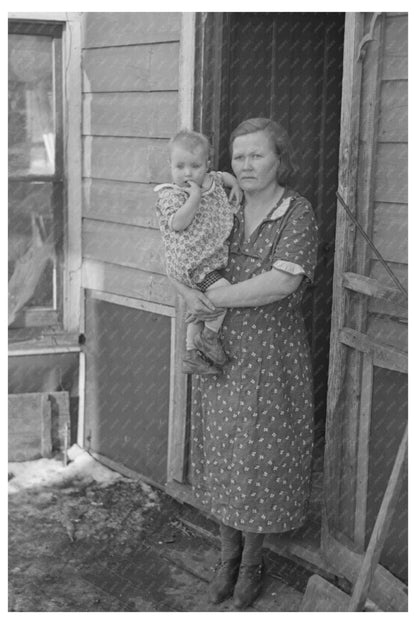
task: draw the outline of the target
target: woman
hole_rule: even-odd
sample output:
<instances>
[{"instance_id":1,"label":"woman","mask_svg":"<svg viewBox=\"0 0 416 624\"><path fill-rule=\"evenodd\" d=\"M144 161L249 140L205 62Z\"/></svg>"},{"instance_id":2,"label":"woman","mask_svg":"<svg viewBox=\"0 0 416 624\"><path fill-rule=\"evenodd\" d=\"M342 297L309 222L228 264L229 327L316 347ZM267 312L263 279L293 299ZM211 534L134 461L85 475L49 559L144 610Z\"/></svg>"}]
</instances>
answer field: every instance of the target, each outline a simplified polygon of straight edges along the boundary
<instances>
[{"instance_id":1,"label":"woman","mask_svg":"<svg viewBox=\"0 0 416 624\"><path fill-rule=\"evenodd\" d=\"M221 375L196 377L193 388L191 465L193 486L196 498L210 509L220 522L221 562L215 572L209 591L212 603L219 603L233 594L236 608L247 608L261 592L262 546L265 534L293 530L305 523L310 484L313 435L313 402L309 348L300 306L305 287L312 281L316 259L317 227L310 203L287 186L295 169L286 131L269 119L257 118L242 122L231 135L230 143L233 171L244 194L230 239L230 257L224 276L232 285L216 289L207 297L200 292L176 284L188 307L187 321L207 320L226 307L227 312L222 331L223 347L230 358Z\"/></svg>"}]
</instances>

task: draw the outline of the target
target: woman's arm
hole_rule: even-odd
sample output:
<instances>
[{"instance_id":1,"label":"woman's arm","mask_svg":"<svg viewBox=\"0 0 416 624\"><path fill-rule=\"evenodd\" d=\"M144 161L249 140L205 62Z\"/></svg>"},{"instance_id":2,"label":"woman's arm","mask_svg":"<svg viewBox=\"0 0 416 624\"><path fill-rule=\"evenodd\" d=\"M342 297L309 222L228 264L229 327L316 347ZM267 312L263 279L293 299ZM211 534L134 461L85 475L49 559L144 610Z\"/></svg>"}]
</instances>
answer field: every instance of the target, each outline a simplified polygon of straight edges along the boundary
<instances>
[{"instance_id":1,"label":"woman's arm","mask_svg":"<svg viewBox=\"0 0 416 624\"><path fill-rule=\"evenodd\" d=\"M249 279L229 286L220 287L210 290L208 296L210 301L217 307L254 307L274 302L283 299L293 293L299 286L304 276L302 274L295 275L273 268L271 270Z\"/></svg>"},{"instance_id":2,"label":"woman's arm","mask_svg":"<svg viewBox=\"0 0 416 624\"><path fill-rule=\"evenodd\" d=\"M199 320L211 320L217 318L224 310L218 308L210 301L206 295L197 289L191 288L169 276L169 280L179 295L183 297L187 308L188 315L197 315Z\"/></svg>"}]
</instances>

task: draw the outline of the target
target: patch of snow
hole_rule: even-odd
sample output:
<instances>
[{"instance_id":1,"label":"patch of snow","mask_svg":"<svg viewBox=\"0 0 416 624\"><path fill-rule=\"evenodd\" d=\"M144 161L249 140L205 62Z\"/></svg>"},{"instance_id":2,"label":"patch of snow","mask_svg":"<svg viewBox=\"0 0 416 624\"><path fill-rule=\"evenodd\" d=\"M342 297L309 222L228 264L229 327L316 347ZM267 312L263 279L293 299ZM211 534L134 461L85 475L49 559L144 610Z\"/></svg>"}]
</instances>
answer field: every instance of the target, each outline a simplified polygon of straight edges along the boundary
<instances>
[{"instance_id":1,"label":"patch of snow","mask_svg":"<svg viewBox=\"0 0 416 624\"><path fill-rule=\"evenodd\" d=\"M104 486L108 485L118 480L129 480L121 475L102 465L87 452L75 444L68 450L68 457L71 461L64 467L62 460L43 458L37 460L22 462L9 462L7 471L15 476L8 483L9 493L14 493L27 488L46 486L57 486L67 484L76 481L77 485L89 483L94 481ZM143 488L151 500L155 493L149 488L149 493Z\"/></svg>"}]
</instances>

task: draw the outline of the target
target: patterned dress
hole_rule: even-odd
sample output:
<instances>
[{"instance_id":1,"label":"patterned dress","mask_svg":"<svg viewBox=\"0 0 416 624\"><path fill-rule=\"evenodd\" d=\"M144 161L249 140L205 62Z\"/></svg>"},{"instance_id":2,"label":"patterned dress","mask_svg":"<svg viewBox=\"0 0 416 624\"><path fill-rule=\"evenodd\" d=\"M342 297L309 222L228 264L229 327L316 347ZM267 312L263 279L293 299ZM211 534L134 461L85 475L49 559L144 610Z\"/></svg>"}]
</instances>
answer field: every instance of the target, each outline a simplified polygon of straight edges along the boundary
<instances>
[{"instance_id":1,"label":"patterned dress","mask_svg":"<svg viewBox=\"0 0 416 624\"><path fill-rule=\"evenodd\" d=\"M313 401L310 353L300 305L305 288L312 281L316 262L317 228L313 211L307 200L288 188L280 201L246 241L244 237L244 209L237 211L230 244L230 261L223 275L232 283L243 281L275 267L294 273L302 273L306 276L297 290L282 300L264 306L228 309L222 328L222 344L231 359L220 376L194 376L192 402L191 457L191 481L196 498L226 525L242 530L262 533L283 532L300 527L305 521L310 488L311 464L313 440Z\"/></svg>"},{"instance_id":2,"label":"patterned dress","mask_svg":"<svg viewBox=\"0 0 416 624\"><path fill-rule=\"evenodd\" d=\"M168 275L190 287L194 287L206 277L212 271L224 268L228 261L228 245L227 241L233 225L233 212L222 184L222 175L217 172L210 172L211 184L208 190L202 192L200 204L190 225L184 231L174 231L170 225L172 218L189 196L184 190L173 184L165 184L159 185L154 189L159 195L156 206L161 231L165 249L166 271Z\"/></svg>"}]
</instances>

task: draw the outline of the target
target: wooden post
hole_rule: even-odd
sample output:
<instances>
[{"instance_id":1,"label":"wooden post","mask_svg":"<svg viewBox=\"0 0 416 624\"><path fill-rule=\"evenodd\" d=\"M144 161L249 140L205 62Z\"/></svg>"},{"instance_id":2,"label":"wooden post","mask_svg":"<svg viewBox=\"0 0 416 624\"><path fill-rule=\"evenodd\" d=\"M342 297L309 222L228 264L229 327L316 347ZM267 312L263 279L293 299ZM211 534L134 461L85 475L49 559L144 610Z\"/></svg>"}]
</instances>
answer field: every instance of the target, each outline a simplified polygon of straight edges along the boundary
<instances>
[{"instance_id":1,"label":"wooden post","mask_svg":"<svg viewBox=\"0 0 416 624\"><path fill-rule=\"evenodd\" d=\"M330 358L328 382L325 461L324 470L325 512L323 518L322 543L324 548L327 532L336 525L338 517L341 458L341 422L343 394L346 369L346 348L339 342L338 332L344 325L348 305L346 289L342 286L342 274L351 268L353 256L354 229L342 207L338 205L337 213L334 267L332 320L330 342ZM355 210L355 197L358 155L359 123L361 81L362 67L355 62L359 42L362 38L364 15L355 13L347 13L345 24L344 53L344 68L342 90L339 178L339 191L354 212Z\"/></svg>"}]
</instances>

